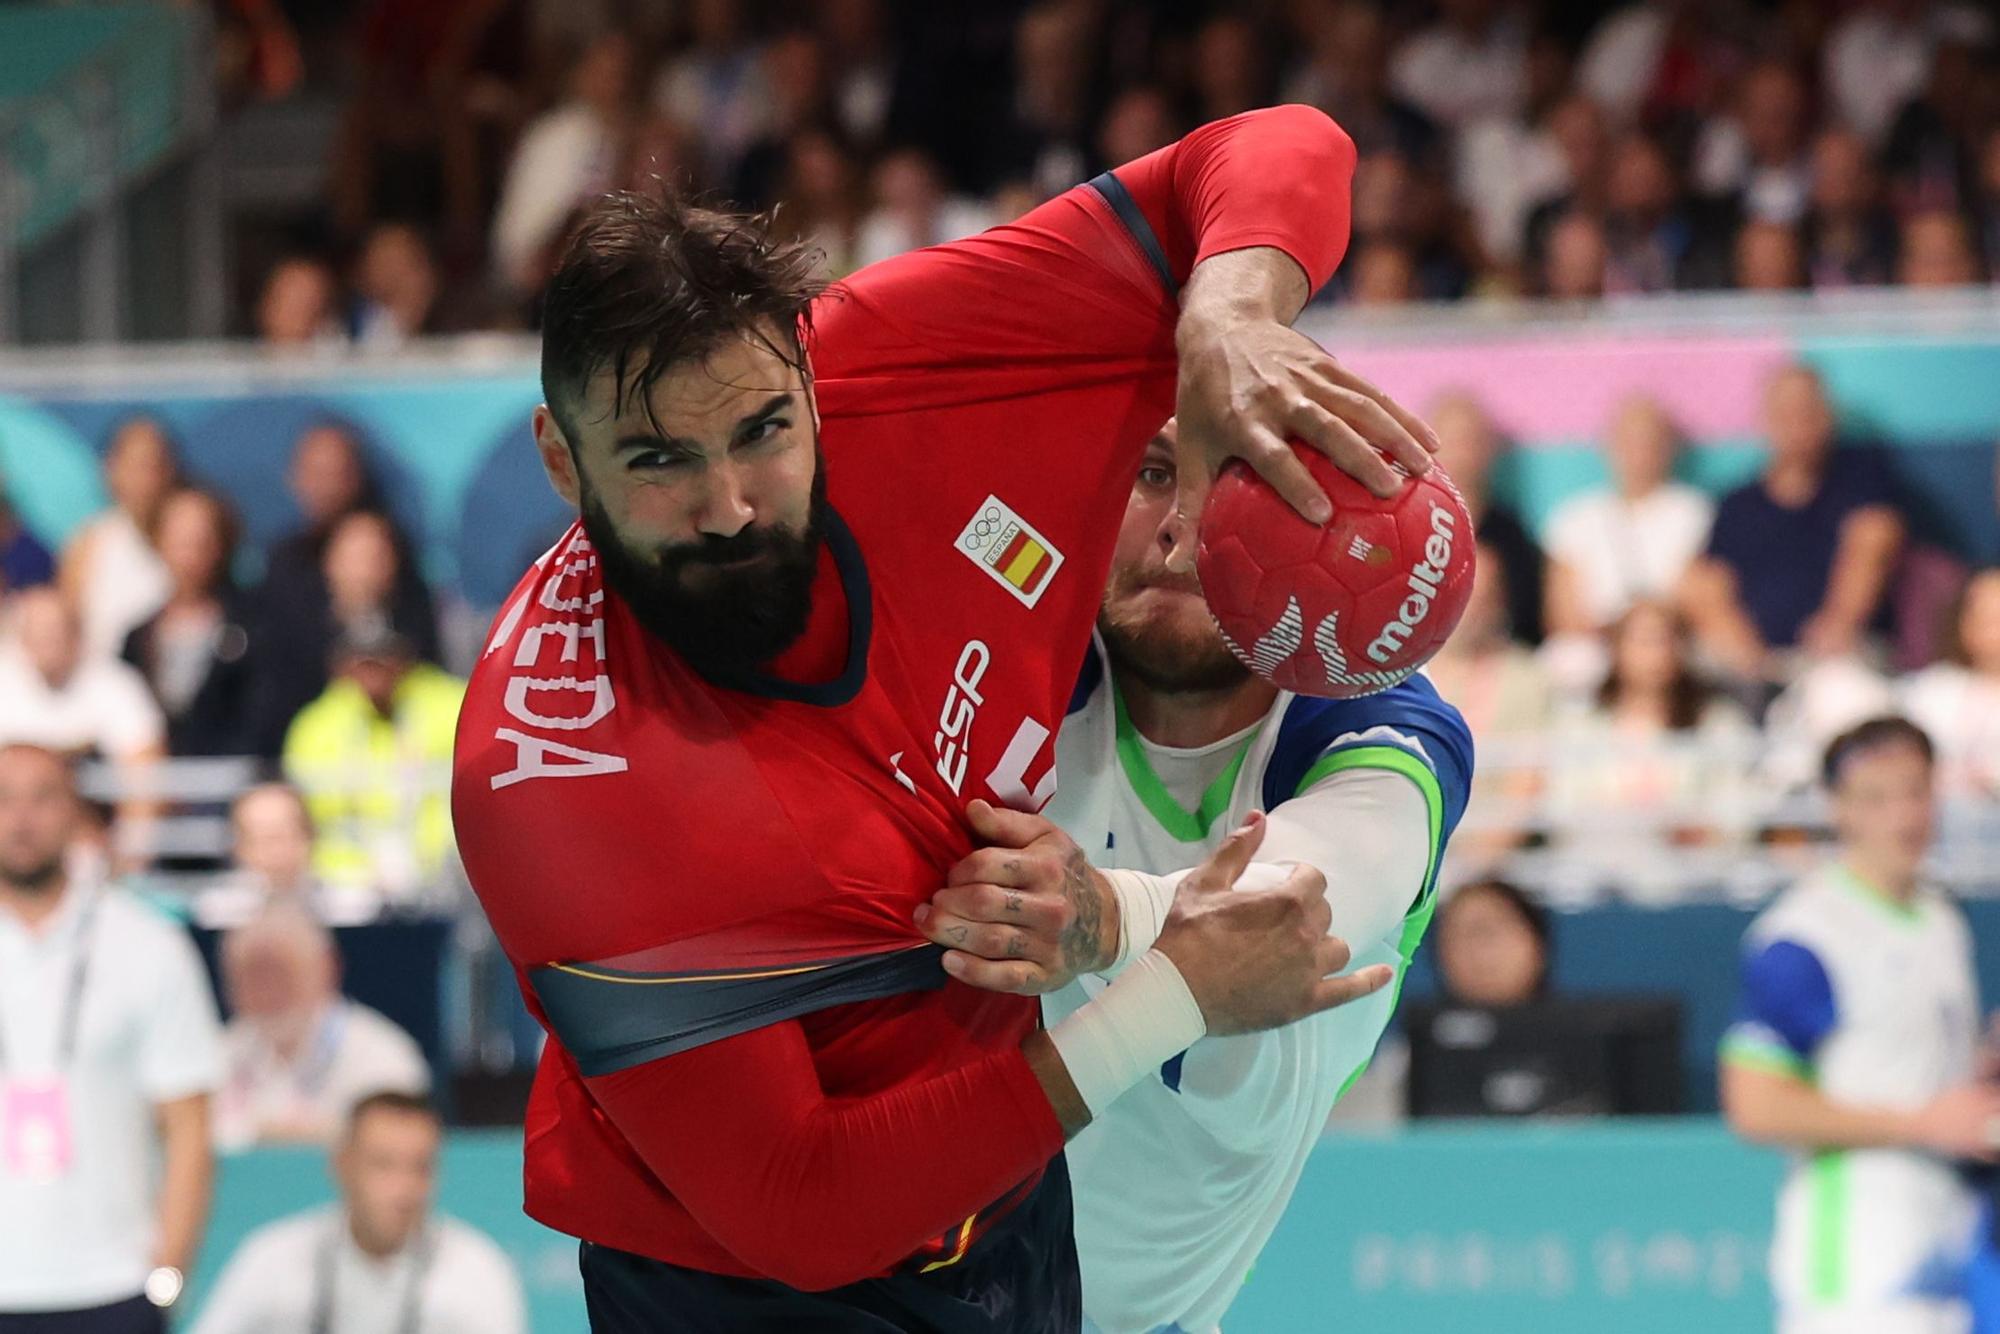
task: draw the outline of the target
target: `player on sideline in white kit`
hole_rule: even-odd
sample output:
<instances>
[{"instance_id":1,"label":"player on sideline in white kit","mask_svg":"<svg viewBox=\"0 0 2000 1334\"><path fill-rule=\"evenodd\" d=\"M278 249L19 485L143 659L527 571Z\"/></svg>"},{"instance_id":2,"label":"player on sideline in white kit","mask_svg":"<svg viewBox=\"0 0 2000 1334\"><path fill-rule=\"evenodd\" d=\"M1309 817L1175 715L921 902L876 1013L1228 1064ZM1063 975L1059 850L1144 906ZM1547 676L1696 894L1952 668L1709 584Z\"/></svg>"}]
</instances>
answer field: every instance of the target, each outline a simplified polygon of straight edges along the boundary
<instances>
[{"instance_id":1,"label":"player on sideline in white kit","mask_svg":"<svg viewBox=\"0 0 2000 1334\"><path fill-rule=\"evenodd\" d=\"M1779 897L1745 934L1739 1016L1722 1044L1721 1098L1730 1126L1747 1139L1796 1151L1779 1197L1771 1266L1780 1334L1965 1334L1971 1327L1962 1287L1980 1213L1979 1197L1961 1180L1960 1161L1993 1161L2000 1143L2000 1088L1979 1079L1978 999L1968 928L1957 906L1922 879L1921 867L1934 835L1933 749L1927 734L1900 717L1865 722L1832 742L1822 763L1839 841L1836 857Z\"/></svg>"},{"instance_id":2,"label":"player on sideline in white kit","mask_svg":"<svg viewBox=\"0 0 2000 1334\"><path fill-rule=\"evenodd\" d=\"M1220 638L1191 575L1169 574L1176 482L1170 424L1147 450L1124 514L1094 648L1057 740L1057 792L1041 819L1003 811L981 818L993 845L961 862L924 924L933 939L974 957L948 963L963 980L1004 990L1041 990L1083 972L1044 998L1045 1020L1053 1025L1108 985L1106 973L1075 968L1023 931L1019 896L1052 893L1036 881L1069 873L1135 875L1151 881L1162 916L1179 873L1200 863L1253 809L1268 812L1263 846L1238 885L1278 883L1291 863L1322 871L1336 933L1353 946L1352 968L1381 964L1401 973L1430 919L1437 862L1466 801L1473 745L1461 717L1420 677L1369 698L1340 701L1295 697L1246 672ZM1366 1065L1395 1005L1396 986L1334 1011L1268 1034L1204 1039L1105 1107L1069 1147L1087 1332L1214 1331L1276 1225L1335 1101ZM1148 923L1121 923L1121 932L1151 933Z\"/></svg>"}]
</instances>

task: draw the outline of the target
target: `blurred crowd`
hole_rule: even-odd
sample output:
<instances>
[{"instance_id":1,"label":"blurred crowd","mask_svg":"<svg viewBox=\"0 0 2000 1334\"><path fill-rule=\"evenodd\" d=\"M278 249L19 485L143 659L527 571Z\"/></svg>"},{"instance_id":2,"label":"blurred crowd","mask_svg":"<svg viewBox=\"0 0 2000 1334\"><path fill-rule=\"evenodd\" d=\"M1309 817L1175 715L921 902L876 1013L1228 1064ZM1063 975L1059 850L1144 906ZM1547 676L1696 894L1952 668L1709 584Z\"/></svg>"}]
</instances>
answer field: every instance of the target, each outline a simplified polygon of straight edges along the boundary
<instances>
[{"instance_id":1,"label":"blurred crowd","mask_svg":"<svg viewBox=\"0 0 2000 1334\"><path fill-rule=\"evenodd\" d=\"M1966 889L1984 885L2000 833L2000 569L1980 567L1941 545L1869 441L1840 441L1826 387L1808 366L1784 367L1763 387L1763 460L1756 476L1716 497L1675 477L1681 434L1660 403L1640 396L1619 404L1597 445L1610 480L1563 502L1536 528L1491 492L1506 444L1478 402L1456 395L1430 406L1446 464L1472 506L1479 537L1476 589L1463 623L1427 669L1441 691L1464 711L1482 747L1473 803L1452 851L1461 876L1492 873L1526 850L1537 852L1543 890L1668 900L1703 882L1756 896L1773 882L1729 883L1756 868L1785 870L1788 849L1803 854L1819 815L1811 803L1820 753L1834 736L1874 714L1906 712L1936 738L1945 827L1940 869ZM1754 845L1775 858L1745 858Z\"/></svg>"},{"instance_id":2,"label":"blurred crowd","mask_svg":"<svg viewBox=\"0 0 2000 1334\"><path fill-rule=\"evenodd\" d=\"M1383 5L1364 0L1278 0L1225 6L1200 0L990 0L973 6L737 0L380 0L359 4L218 0L229 101L240 107L317 92L344 104L322 201L242 249L240 328L275 344L391 343L420 333L534 326L538 291L579 208L602 191L660 181L756 209L779 206L780 227L818 243L830 275L1015 217L1059 191L1219 117L1284 100L1317 104L1345 126L1359 147L1350 256L1321 299L1370 305L1540 296L1574 300L1668 291L1972 285L2000 275L2000 69L1990 8L1941 0L1645 0L1627 5L1489 0Z\"/></svg>"}]
</instances>

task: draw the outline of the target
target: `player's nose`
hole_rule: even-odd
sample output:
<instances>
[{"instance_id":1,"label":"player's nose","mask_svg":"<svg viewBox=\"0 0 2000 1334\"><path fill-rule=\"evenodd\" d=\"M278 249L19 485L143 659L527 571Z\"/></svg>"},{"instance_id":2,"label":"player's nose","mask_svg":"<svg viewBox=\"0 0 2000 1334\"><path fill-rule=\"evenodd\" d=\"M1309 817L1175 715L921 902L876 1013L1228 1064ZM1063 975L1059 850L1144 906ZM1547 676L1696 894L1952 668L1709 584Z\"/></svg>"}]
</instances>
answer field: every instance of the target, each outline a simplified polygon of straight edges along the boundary
<instances>
[{"instance_id":1,"label":"player's nose","mask_svg":"<svg viewBox=\"0 0 2000 1334\"><path fill-rule=\"evenodd\" d=\"M705 468L701 489L698 495L695 522L699 532L724 537L732 537L754 521L755 509L740 471L729 461Z\"/></svg>"},{"instance_id":2,"label":"player's nose","mask_svg":"<svg viewBox=\"0 0 2000 1334\"><path fill-rule=\"evenodd\" d=\"M1163 557L1170 555L1185 543L1191 546L1194 537L1189 524L1182 520L1170 495L1163 504L1161 517L1156 533L1155 542Z\"/></svg>"}]
</instances>

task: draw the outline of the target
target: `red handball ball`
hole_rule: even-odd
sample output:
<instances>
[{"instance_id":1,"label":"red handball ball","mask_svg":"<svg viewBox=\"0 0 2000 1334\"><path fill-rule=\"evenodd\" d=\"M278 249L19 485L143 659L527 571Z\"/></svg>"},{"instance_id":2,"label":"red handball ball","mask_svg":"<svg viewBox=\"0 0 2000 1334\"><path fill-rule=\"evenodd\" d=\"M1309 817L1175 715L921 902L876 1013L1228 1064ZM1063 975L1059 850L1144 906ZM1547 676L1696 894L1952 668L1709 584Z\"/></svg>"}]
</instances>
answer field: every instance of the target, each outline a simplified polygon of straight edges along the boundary
<instances>
[{"instance_id":1,"label":"red handball ball","mask_svg":"<svg viewBox=\"0 0 2000 1334\"><path fill-rule=\"evenodd\" d=\"M1467 505L1440 466L1409 480L1393 497L1378 498L1312 448L1293 442L1294 449L1333 504L1333 518L1322 528L1307 522L1241 460L1227 464L1207 500L1200 524L1196 569L1208 608L1234 654L1260 677L1297 694L1341 699L1368 695L1395 685L1419 669L1449 637L1469 601L1474 571L1474 532Z\"/></svg>"}]
</instances>

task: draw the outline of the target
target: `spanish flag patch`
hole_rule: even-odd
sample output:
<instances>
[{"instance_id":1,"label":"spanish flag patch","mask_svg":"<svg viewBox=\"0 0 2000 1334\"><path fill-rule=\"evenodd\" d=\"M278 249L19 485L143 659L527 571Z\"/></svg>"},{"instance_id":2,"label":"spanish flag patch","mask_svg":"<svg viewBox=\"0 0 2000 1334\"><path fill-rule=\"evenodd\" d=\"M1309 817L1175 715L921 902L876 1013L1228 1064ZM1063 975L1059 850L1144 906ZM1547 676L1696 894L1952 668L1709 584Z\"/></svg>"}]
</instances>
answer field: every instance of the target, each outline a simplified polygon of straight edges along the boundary
<instances>
[{"instance_id":1,"label":"spanish flag patch","mask_svg":"<svg viewBox=\"0 0 2000 1334\"><path fill-rule=\"evenodd\" d=\"M1040 533L996 497L989 494L959 536L957 548L1023 604L1033 607L1064 560L1063 555Z\"/></svg>"}]
</instances>

